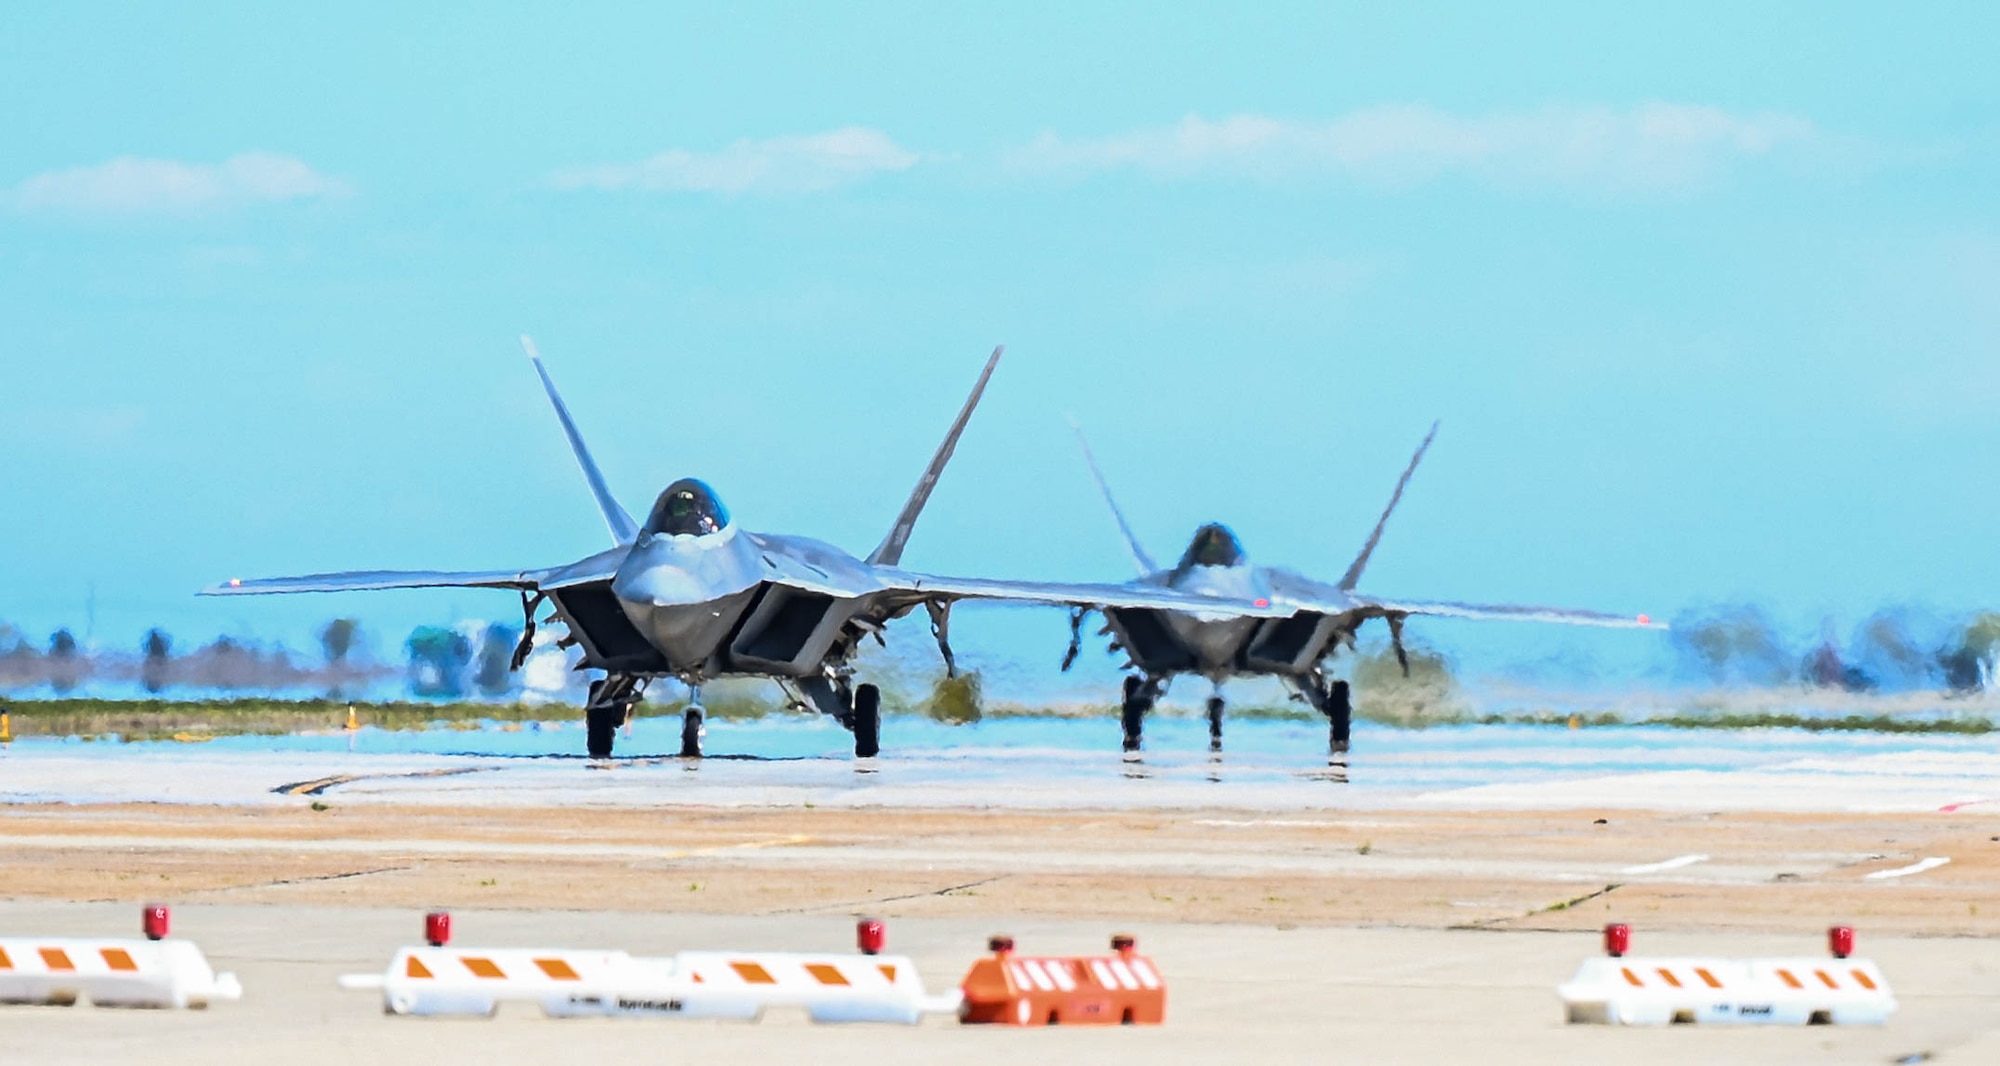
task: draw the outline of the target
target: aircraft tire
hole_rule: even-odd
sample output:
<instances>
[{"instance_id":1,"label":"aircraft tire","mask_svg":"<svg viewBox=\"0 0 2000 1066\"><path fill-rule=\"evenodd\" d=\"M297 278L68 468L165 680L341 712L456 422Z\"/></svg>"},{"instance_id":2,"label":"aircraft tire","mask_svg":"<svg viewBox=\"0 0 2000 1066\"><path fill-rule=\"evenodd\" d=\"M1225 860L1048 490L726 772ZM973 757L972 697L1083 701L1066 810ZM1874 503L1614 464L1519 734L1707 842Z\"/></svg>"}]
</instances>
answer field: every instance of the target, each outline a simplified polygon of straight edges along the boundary
<instances>
[{"instance_id":1,"label":"aircraft tire","mask_svg":"<svg viewBox=\"0 0 2000 1066\"><path fill-rule=\"evenodd\" d=\"M613 751L616 731L625 719L624 708L615 707L590 708L586 709L587 749L589 757L593 759L606 759L611 757Z\"/></svg>"},{"instance_id":2,"label":"aircraft tire","mask_svg":"<svg viewBox=\"0 0 2000 1066\"><path fill-rule=\"evenodd\" d=\"M1330 722L1330 746L1333 753L1344 754L1348 749L1351 729L1352 709L1350 684L1343 680L1335 680L1329 687L1326 704L1326 712Z\"/></svg>"},{"instance_id":3,"label":"aircraft tire","mask_svg":"<svg viewBox=\"0 0 2000 1066\"><path fill-rule=\"evenodd\" d=\"M1210 738L1210 752L1218 752L1222 750L1222 739L1225 702L1221 696L1211 696L1207 702L1206 707Z\"/></svg>"},{"instance_id":4,"label":"aircraft tire","mask_svg":"<svg viewBox=\"0 0 2000 1066\"><path fill-rule=\"evenodd\" d=\"M854 688L853 719L854 752L857 758L872 758L879 754L880 704L880 691L876 685L864 683Z\"/></svg>"},{"instance_id":5,"label":"aircraft tire","mask_svg":"<svg viewBox=\"0 0 2000 1066\"><path fill-rule=\"evenodd\" d=\"M698 758L702 757L701 744L701 736L703 721L703 712L701 708L692 706L684 711L682 732L680 758Z\"/></svg>"},{"instance_id":6,"label":"aircraft tire","mask_svg":"<svg viewBox=\"0 0 2000 1066\"><path fill-rule=\"evenodd\" d=\"M1121 709L1121 721L1123 737L1122 750L1126 753L1135 753L1141 750L1145 715L1150 709L1150 701L1144 694L1142 679L1128 674L1123 683L1124 694Z\"/></svg>"},{"instance_id":7,"label":"aircraft tire","mask_svg":"<svg viewBox=\"0 0 2000 1066\"><path fill-rule=\"evenodd\" d=\"M1143 727L1146 708L1143 701L1133 700L1124 702L1121 713L1123 732L1123 751L1130 753L1141 750L1143 739Z\"/></svg>"}]
</instances>

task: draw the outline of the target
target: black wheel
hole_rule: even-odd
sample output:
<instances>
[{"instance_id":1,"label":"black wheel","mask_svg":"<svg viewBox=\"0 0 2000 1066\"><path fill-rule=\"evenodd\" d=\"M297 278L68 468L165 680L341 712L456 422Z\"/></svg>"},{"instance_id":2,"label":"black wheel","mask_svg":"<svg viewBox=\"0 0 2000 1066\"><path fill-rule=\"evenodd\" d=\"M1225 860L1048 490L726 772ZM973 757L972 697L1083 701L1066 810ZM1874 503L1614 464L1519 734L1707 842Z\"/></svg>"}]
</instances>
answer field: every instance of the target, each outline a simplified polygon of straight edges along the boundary
<instances>
[{"instance_id":1,"label":"black wheel","mask_svg":"<svg viewBox=\"0 0 2000 1066\"><path fill-rule=\"evenodd\" d=\"M1351 728L1352 710L1350 685L1347 681L1335 680L1329 687L1326 702L1326 712L1330 722L1330 750L1335 754L1343 754L1348 750Z\"/></svg>"},{"instance_id":2,"label":"black wheel","mask_svg":"<svg viewBox=\"0 0 2000 1066\"><path fill-rule=\"evenodd\" d=\"M702 756L701 745L701 734L703 722L703 711L697 707L690 707L684 712L680 756L684 758L698 758Z\"/></svg>"},{"instance_id":3,"label":"black wheel","mask_svg":"<svg viewBox=\"0 0 2000 1066\"><path fill-rule=\"evenodd\" d=\"M623 707L614 707L595 707L586 709L587 747L589 757L596 759L605 759L612 756L616 731L626 718Z\"/></svg>"},{"instance_id":4,"label":"black wheel","mask_svg":"<svg viewBox=\"0 0 2000 1066\"><path fill-rule=\"evenodd\" d=\"M1144 683L1139 677L1127 676L1123 682L1124 694L1121 712L1121 720L1123 735L1123 751L1129 753L1138 752L1142 745L1144 720L1150 703L1143 694Z\"/></svg>"},{"instance_id":5,"label":"black wheel","mask_svg":"<svg viewBox=\"0 0 2000 1066\"><path fill-rule=\"evenodd\" d=\"M861 758L872 758L879 753L880 705L880 692L878 686L864 683L854 688L853 719L852 726L855 756Z\"/></svg>"},{"instance_id":6,"label":"black wheel","mask_svg":"<svg viewBox=\"0 0 2000 1066\"><path fill-rule=\"evenodd\" d=\"M1220 696L1212 696L1207 702L1207 713L1210 736L1210 751L1218 751L1222 750L1222 731L1225 702Z\"/></svg>"}]
</instances>

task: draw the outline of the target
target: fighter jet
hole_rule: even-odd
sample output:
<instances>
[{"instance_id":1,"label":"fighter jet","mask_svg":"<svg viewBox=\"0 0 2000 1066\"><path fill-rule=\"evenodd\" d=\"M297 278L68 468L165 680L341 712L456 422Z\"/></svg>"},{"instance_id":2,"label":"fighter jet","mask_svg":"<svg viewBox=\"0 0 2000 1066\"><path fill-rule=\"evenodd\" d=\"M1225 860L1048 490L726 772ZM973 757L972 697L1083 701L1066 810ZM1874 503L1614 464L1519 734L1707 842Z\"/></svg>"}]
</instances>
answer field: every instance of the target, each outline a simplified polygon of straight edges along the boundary
<instances>
[{"instance_id":1,"label":"fighter jet","mask_svg":"<svg viewBox=\"0 0 2000 1066\"><path fill-rule=\"evenodd\" d=\"M879 753L879 688L854 682L853 660L864 639L881 641L886 623L923 606L948 671L956 670L947 634L951 604L970 599L1139 610L1212 609L1211 598L1162 587L1050 583L936 576L897 568L910 536L1002 354L997 347L887 535L864 560L809 537L751 532L737 525L711 486L692 477L674 481L661 492L643 525L635 521L613 496L529 337L521 340L614 542L611 548L567 565L519 572L363 571L224 582L201 592L208 596L436 587L470 587L518 590L526 624L512 663L518 669L533 646L537 610L546 602L568 631L563 643L582 647L581 667L604 672L590 686L585 715L589 756L609 758L616 734L654 678L675 677L693 693L682 723L682 757L698 757L704 730L700 687L711 679L746 676L776 679L795 705L830 715L851 731L857 758ZM1256 607L1244 602L1227 607L1255 613Z\"/></svg>"},{"instance_id":2,"label":"fighter jet","mask_svg":"<svg viewBox=\"0 0 2000 1066\"><path fill-rule=\"evenodd\" d=\"M1121 716L1126 753L1140 750L1145 716L1175 675L1192 674L1207 678L1214 687L1206 705L1212 751L1222 750L1225 679L1236 676L1272 676L1329 719L1329 762L1344 766L1349 746L1352 708L1349 682L1331 677L1327 664L1343 646L1353 650L1361 624L1378 617L1386 623L1397 660L1408 677L1410 663L1401 637L1405 620L1412 615L1536 621L1622 628L1653 627L1650 618L1534 606L1473 604L1373 597L1355 589L1410 479L1439 429L1435 422L1400 477L1389 502L1352 564L1335 584L1324 583L1286 569L1252 565L1233 531L1218 522L1201 526L1174 567L1159 568L1140 543L1115 500L1079 425L1072 421L1086 464L1124 539L1140 576L1124 587L1174 590L1252 603L1257 613L1106 605L1097 608L1106 622L1100 634L1112 637L1111 649L1128 657ZM1083 621L1091 608L1072 609L1070 643L1061 667L1069 671L1081 650Z\"/></svg>"}]
</instances>

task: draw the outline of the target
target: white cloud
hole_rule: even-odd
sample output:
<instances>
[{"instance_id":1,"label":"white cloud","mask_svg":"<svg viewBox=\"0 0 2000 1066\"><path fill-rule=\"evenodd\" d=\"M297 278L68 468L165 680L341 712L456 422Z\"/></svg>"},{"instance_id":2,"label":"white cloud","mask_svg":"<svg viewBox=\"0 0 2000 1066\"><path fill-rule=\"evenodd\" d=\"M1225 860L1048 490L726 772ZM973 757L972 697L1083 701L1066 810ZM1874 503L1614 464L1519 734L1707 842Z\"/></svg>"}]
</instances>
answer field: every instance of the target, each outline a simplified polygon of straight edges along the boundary
<instances>
[{"instance_id":1,"label":"white cloud","mask_svg":"<svg viewBox=\"0 0 2000 1066\"><path fill-rule=\"evenodd\" d=\"M634 164L573 168L558 172L552 179L557 188L632 189L663 191L746 193L818 191L857 181L878 173L907 170L921 160L919 155L898 145L883 132L871 128L847 127L811 135L760 140L740 140L716 152L704 153L675 148Z\"/></svg>"},{"instance_id":2,"label":"white cloud","mask_svg":"<svg viewBox=\"0 0 2000 1066\"><path fill-rule=\"evenodd\" d=\"M265 152L247 152L214 165L124 156L97 165L45 172L26 179L13 188L6 199L20 210L91 214L144 214L181 213L261 202L278 202L348 194L348 185L322 174L293 156Z\"/></svg>"},{"instance_id":3,"label":"white cloud","mask_svg":"<svg viewBox=\"0 0 2000 1066\"><path fill-rule=\"evenodd\" d=\"M1174 125L1098 138L1064 138L1048 132L1008 155L1008 164L1018 172L1064 174L1127 169L1162 177L1227 176L1275 181L1331 174L1387 184L1409 184L1459 172L1507 185L1565 185L1648 190L1677 189L1701 181L1732 159L1762 155L1815 135L1809 120L1771 112L1743 116L1712 107L1654 102L1623 111L1602 107L1549 107L1537 111L1464 117L1419 104L1363 108L1324 122L1287 121L1258 115L1240 115L1213 121L1192 114Z\"/></svg>"}]
</instances>

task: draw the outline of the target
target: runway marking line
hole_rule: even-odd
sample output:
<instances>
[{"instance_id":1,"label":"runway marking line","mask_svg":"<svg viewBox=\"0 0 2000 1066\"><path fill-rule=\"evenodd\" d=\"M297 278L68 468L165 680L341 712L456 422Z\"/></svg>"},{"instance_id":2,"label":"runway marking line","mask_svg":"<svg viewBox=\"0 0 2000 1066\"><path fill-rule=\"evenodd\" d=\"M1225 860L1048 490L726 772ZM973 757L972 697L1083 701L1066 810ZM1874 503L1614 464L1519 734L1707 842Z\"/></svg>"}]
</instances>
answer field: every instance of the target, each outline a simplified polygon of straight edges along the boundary
<instances>
[{"instance_id":1,"label":"runway marking line","mask_svg":"<svg viewBox=\"0 0 2000 1066\"><path fill-rule=\"evenodd\" d=\"M1952 860L1947 857L1927 857L1915 863L1902 867L1877 871L1864 875L1865 880L1882 880L1903 877L1925 872L1949 864Z\"/></svg>"},{"instance_id":2,"label":"runway marking line","mask_svg":"<svg viewBox=\"0 0 2000 1066\"><path fill-rule=\"evenodd\" d=\"M1710 857L1705 854L1690 854L1654 863L1637 865L1624 868L1620 872L1626 875L1641 875L1669 871L1707 861Z\"/></svg>"}]
</instances>

